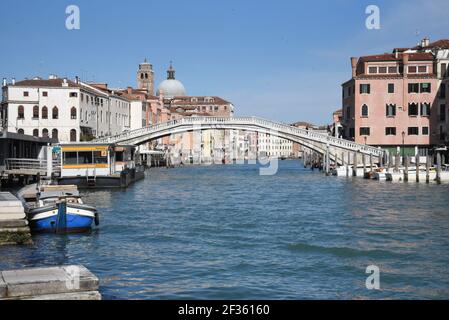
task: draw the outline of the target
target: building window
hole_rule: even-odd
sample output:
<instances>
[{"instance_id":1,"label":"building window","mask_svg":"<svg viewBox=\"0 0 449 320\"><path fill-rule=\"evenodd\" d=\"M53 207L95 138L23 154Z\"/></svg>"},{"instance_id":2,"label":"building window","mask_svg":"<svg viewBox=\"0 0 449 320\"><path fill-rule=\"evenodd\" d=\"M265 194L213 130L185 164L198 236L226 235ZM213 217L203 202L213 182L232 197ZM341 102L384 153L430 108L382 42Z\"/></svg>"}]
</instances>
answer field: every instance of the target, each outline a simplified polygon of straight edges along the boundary
<instances>
[{"instance_id":1,"label":"building window","mask_svg":"<svg viewBox=\"0 0 449 320\"><path fill-rule=\"evenodd\" d=\"M430 116L430 103L421 103L421 116L426 116L426 117Z\"/></svg>"},{"instance_id":2,"label":"building window","mask_svg":"<svg viewBox=\"0 0 449 320\"><path fill-rule=\"evenodd\" d=\"M52 132L52 139L54 140L58 140L58 131L57 129L53 129Z\"/></svg>"},{"instance_id":3,"label":"building window","mask_svg":"<svg viewBox=\"0 0 449 320\"><path fill-rule=\"evenodd\" d=\"M45 105L42 109L42 119L48 119L48 109Z\"/></svg>"},{"instance_id":4,"label":"building window","mask_svg":"<svg viewBox=\"0 0 449 320\"><path fill-rule=\"evenodd\" d=\"M363 136L369 136L370 134L370 127L360 127L360 135Z\"/></svg>"},{"instance_id":5,"label":"building window","mask_svg":"<svg viewBox=\"0 0 449 320\"><path fill-rule=\"evenodd\" d=\"M75 107L72 107L71 110L71 119L76 119L77 117L77 111Z\"/></svg>"},{"instance_id":6,"label":"building window","mask_svg":"<svg viewBox=\"0 0 449 320\"><path fill-rule=\"evenodd\" d=\"M431 93L431 83L421 83L420 85L421 93Z\"/></svg>"},{"instance_id":7,"label":"building window","mask_svg":"<svg viewBox=\"0 0 449 320\"><path fill-rule=\"evenodd\" d=\"M33 135L34 137L38 137L39 135L39 130L37 129L33 129Z\"/></svg>"},{"instance_id":8,"label":"building window","mask_svg":"<svg viewBox=\"0 0 449 320\"><path fill-rule=\"evenodd\" d=\"M418 104L416 103L409 103L408 111L408 115L411 116L418 116Z\"/></svg>"},{"instance_id":9,"label":"building window","mask_svg":"<svg viewBox=\"0 0 449 320\"><path fill-rule=\"evenodd\" d=\"M378 71L379 73L380 74L386 74L387 72L387 67L379 67Z\"/></svg>"},{"instance_id":10,"label":"building window","mask_svg":"<svg viewBox=\"0 0 449 320\"><path fill-rule=\"evenodd\" d=\"M369 67L368 72L369 70L369 74L377 74L377 67Z\"/></svg>"},{"instance_id":11,"label":"building window","mask_svg":"<svg viewBox=\"0 0 449 320\"><path fill-rule=\"evenodd\" d=\"M397 67L388 67L388 73L395 74L397 73Z\"/></svg>"},{"instance_id":12,"label":"building window","mask_svg":"<svg viewBox=\"0 0 449 320\"><path fill-rule=\"evenodd\" d=\"M408 93L419 93L419 83L409 83L408 86Z\"/></svg>"},{"instance_id":13,"label":"building window","mask_svg":"<svg viewBox=\"0 0 449 320\"><path fill-rule=\"evenodd\" d=\"M429 127L422 127L422 135L429 135Z\"/></svg>"},{"instance_id":14,"label":"building window","mask_svg":"<svg viewBox=\"0 0 449 320\"><path fill-rule=\"evenodd\" d=\"M417 67L415 66L409 66L408 69L408 73L417 73Z\"/></svg>"},{"instance_id":15,"label":"building window","mask_svg":"<svg viewBox=\"0 0 449 320\"><path fill-rule=\"evenodd\" d=\"M389 136L387 135L391 135L395 136L396 134L396 127L386 127L385 132L386 135Z\"/></svg>"},{"instance_id":16,"label":"building window","mask_svg":"<svg viewBox=\"0 0 449 320\"><path fill-rule=\"evenodd\" d=\"M418 73L427 73L427 66L418 66Z\"/></svg>"},{"instance_id":17,"label":"building window","mask_svg":"<svg viewBox=\"0 0 449 320\"><path fill-rule=\"evenodd\" d=\"M370 84L360 84L360 93L363 94L370 94Z\"/></svg>"},{"instance_id":18,"label":"building window","mask_svg":"<svg viewBox=\"0 0 449 320\"><path fill-rule=\"evenodd\" d=\"M75 129L71 129L70 132L70 142L76 142L77 140L77 133Z\"/></svg>"},{"instance_id":19,"label":"building window","mask_svg":"<svg viewBox=\"0 0 449 320\"><path fill-rule=\"evenodd\" d=\"M24 134L24 130L23 129L19 129L17 132L18 134L22 134L23 135Z\"/></svg>"},{"instance_id":20,"label":"building window","mask_svg":"<svg viewBox=\"0 0 449 320\"><path fill-rule=\"evenodd\" d=\"M37 105L33 107L33 117L34 119L38 119L39 117L39 108Z\"/></svg>"},{"instance_id":21,"label":"building window","mask_svg":"<svg viewBox=\"0 0 449 320\"><path fill-rule=\"evenodd\" d=\"M388 86L388 93L394 93L395 91L395 87L393 83L389 83Z\"/></svg>"},{"instance_id":22,"label":"building window","mask_svg":"<svg viewBox=\"0 0 449 320\"><path fill-rule=\"evenodd\" d=\"M362 117L368 117L369 110L367 105L365 103L362 107L362 112L361 110Z\"/></svg>"},{"instance_id":23,"label":"building window","mask_svg":"<svg viewBox=\"0 0 449 320\"><path fill-rule=\"evenodd\" d=\"M43 91L42 94L43 97L48 97L48 92L47 91Z\"/></svg>"},{"instance_id":24,"label":"building window","mask_svg":"<svg viewBox=\"0 0 449 320\"><path fill-rule=\"evenodd\" d=\"M445 104L441 104L440 107L439 113L440 117L439 116L440 120L441 121L445 121L446 119L446 106Z\"/></svg>"},{"instance_id":25,"label":"building window","mask_svg":"<svg viewBox=\"0 0 449 320\"><path fill-rule=\"evenodd\" d=\"M419 133L418 127L408 127L408 135L418 135Z\"/></svg>"},{"instance_id":26,"label":"building window","mask_svg":"<svg viewBox=\"0 0 449 320\"><path fill-rule=\"evenodd\" d=\"M59 113L58 109L55 105L55 107L53 107L52 112L52 119L58 119Z\"/></svg>"},{"instance_id":27,"label":"building window","mask_svg":"<svg viewBox=\"0 0 449 320\"><path fill-rule=\"evenodd\" d=\"M447 65L446 63L442 63L441 66L441 76L442 78L446 78L447 77L447 73L448 69L447 70Z\"/></svg>"},{"instance_id":28,"label":"building window","mask_svg":"<svg viewBox=\"0 0 449 320\"><path fill-rule=\"evenodd\" d=\"M28 91L24 91L23 94L24 97L28 97L29 96L29 92Z\"/></svg>"},{"instance_id":29,"label":"building window","mask_svg":"<svg viewBox=\"0 0 449 320\"><path fill-rule=\"evenodd\" d=\"M70 92L69 95L71 97L77 97L77 95L78 97L77 92Z\"/></svg>"},{"instance_id":30,"label":"building window","mask_svg":"<svg viewBox=\"0 0 449 320\"><path fill-rule=\"evenodd\" d=\"M386 107L386 116L388 117L392 117L396 116L396 104L387 104Z\"/></svg>"},{"instance_id":31,"label":"building window","mask_svg":"<svg viewBox=\"0 0 449 320\"><path fill-rule=\"evenodd\" d=\"M21 104L18 108L18 119L24 119L24 108Z\"/></svg>"},{"instance_id":32,"label":"building window","mask_svg":"<svg viewBox=\"0 0 449 320\"><path fill-rule=\"evenodd\" d=\"M42 131L42 137L47 138L48 138L48 129L44 128Z\"/></svg>"}]
</instances>

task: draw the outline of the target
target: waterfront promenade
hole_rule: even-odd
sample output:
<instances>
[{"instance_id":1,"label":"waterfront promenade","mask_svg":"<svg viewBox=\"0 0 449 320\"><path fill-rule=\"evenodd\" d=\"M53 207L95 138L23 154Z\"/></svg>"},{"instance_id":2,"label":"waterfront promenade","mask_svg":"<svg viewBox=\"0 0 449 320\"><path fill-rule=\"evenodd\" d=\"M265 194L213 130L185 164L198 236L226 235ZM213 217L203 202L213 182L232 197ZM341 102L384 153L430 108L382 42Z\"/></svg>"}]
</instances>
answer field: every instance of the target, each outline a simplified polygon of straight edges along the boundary
<instances>
[{"instance_id":1,"label":"waterfront promenade","mask_svg":"<svg viewBox=\"0 0 449 320\"><path fill-rule=\"evenodd\" d=\"M148 177L124 190L101 190L84 192L86 203L94 203L102 214L102 228L86 235L41 235L34 237L34 247L0 247L0 269L75 264L83 264L101 280L100 292L104 299L296 299L358 299L362 298L445 299L449 298L447 270L449 254L447 198L449 184L389 184L355 178L329 177L304 167L300 161L281 161L278 173L273 176L260 176L256 165L196 166L172 169L156 168L151 170ZM381 291L372 291L365 289L366 267L375 264L381 269Z\"/></svg>"}]
</instances>

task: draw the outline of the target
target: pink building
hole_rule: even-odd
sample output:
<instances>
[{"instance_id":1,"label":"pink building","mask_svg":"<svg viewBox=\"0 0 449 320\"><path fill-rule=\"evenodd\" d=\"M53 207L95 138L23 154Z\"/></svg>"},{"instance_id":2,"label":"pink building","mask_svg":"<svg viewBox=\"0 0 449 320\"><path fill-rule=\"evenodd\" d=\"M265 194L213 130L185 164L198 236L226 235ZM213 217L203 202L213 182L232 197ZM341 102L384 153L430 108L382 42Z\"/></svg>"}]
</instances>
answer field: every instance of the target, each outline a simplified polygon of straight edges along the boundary
<instances>
[{"instance_id":1,"label":"pink building","mask_svg":"<svg viewBox=\"0 0 449 320\"><path fill-rule=\"evenodd\" d=\"M442 121L447 112L445 79L447 66L446 58L441 55L441 51L449 51L449 41L443 40L431 43L425 38L418 47L410 48L397 48L390 53L351 58L352 75L351 79L342 85L342 114L343 136L357 142L381 147L394 152L399 147L404 146L407 153L414 154L417 149L421 155L426 154L428 149L434 146L445 144L447 127Z\"/></svg>"}]
</instances>

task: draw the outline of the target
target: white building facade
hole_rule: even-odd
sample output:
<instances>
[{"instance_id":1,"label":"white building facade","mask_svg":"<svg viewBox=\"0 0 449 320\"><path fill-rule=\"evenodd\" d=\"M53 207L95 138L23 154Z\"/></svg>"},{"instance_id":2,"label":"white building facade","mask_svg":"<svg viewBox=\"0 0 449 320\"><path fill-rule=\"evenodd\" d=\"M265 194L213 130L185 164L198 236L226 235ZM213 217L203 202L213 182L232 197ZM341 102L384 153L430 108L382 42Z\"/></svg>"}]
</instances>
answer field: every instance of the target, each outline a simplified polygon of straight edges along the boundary
<instances>
[{"instance_id":1,"label":"white building facade","mask_svg":"<svg viewBox=\"0 0 449 320\"><path fill-rule=\"evenodd\" d=\"M76 142L90 140L96 137L117 134L130 129L130 101L124 98L113 95L81 82L77 79L73 81L52 76L47 81L39 78L17 82L13 81L8 84L4 78L2 91L3 95L0 111L2 128L9 132L13 132L40 137L51 137L54 141L65 142Z\"/></svg>"}]
</instances>

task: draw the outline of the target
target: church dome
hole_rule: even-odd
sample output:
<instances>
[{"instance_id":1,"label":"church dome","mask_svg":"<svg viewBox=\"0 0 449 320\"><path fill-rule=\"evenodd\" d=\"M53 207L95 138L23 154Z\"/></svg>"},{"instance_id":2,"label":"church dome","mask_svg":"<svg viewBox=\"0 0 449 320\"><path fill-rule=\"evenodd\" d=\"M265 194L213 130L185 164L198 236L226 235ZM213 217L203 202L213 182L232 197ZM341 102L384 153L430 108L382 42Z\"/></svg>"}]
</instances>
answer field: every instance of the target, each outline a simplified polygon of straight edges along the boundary
<instances>
[{"instance_id":1,"label":"church dome","mask_svg":"<svg viewBox=\"0 0 449 320\"><path fill-rule=\"evenodd\" d=\"M168 99L178 96L185 96L187 95L186 90L184 86L180 81L175 79L175 71L172 66L170 63L170 67L167 71L167 79L160 83L157 90L157 95L161 95L162 94L164 98L170 98Z\"/></svg>"}]
</instances>

